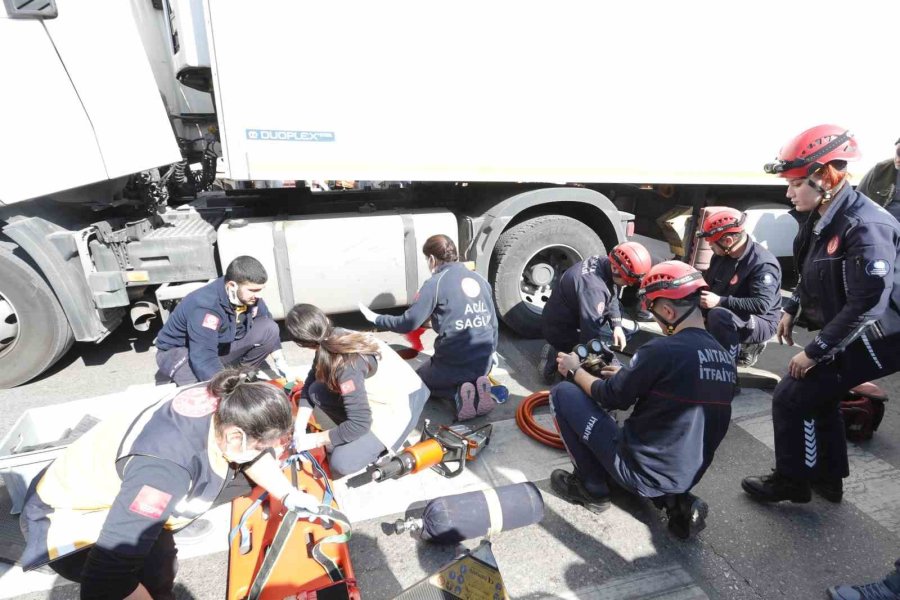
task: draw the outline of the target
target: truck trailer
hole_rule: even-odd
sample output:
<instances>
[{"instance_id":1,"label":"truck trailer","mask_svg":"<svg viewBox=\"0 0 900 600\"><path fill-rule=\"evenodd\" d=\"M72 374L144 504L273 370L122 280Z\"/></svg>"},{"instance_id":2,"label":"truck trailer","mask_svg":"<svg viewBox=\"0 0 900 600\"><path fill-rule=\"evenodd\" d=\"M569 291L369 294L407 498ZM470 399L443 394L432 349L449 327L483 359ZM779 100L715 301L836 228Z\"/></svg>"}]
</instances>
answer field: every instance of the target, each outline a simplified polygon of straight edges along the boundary
<instances>
[{"instance_id":1,"label":"truck trailer","mask_svg":"<svg viewBox=\"0 0 900 600\"><path fill-rule=\"evenodd\" d=\"M761 171L781 143L808 126L824 122L844 123L858 138L866 158L851 168L858 179L891 148L899 128L889 66L900 9L893 3L799 3L644 2L461 2L448 5L403 1L393 3L189 0L4 0L0 20L0 267L0 388L22 384L52 366L76 341L99 343L124 321L145 329L149 319L218 274L238 254L259 257L271 277L263 295L277 319L296 302L311 302L332 313L355 310L358 301L378 309L408 305L429 274L419 248L430 234L447 233L494 287L498 315L522 336L537 336L541 309L562 270L584 257L604 252L634 232L658 234L656 219L677 206L729 205L749 210L753 235L778 255L788 258L795 225L779 183ZM328 181L354 181L353 189L325 190Z\"/></svg>"}]
</instances>

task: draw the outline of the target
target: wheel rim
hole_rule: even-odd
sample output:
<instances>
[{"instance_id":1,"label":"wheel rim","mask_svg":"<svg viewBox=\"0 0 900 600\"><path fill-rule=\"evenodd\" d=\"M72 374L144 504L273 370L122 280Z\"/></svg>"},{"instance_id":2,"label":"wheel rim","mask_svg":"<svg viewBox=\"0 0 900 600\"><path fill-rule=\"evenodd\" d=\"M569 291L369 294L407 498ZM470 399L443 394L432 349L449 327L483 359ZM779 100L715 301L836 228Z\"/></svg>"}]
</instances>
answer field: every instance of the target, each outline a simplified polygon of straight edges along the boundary
<instances>
[{"instance_id":1,"label":"wheel rim","mask_svg":"<svg viewBox=\"0 0 900 600\"><path fill-rule=\"evenodd\" d=\"M7 351L15 344L19 334L19 323L18 316L12 304L0 293L0 356Z\"/></svg>"},{"instance_id":2,"label":"wheel rim","mask_svg":"<svg viewBox=\"0 0 900 600\"><path fill-rule=\"evenodd\" d=\"M549 298L552 289L566 270L583 258L578 251L567 245L550 245L542 248L535 252L526 262L519 278L519 291L521 299L524 305L534 312L540 314Z\"/></svg>"}]
</instances>

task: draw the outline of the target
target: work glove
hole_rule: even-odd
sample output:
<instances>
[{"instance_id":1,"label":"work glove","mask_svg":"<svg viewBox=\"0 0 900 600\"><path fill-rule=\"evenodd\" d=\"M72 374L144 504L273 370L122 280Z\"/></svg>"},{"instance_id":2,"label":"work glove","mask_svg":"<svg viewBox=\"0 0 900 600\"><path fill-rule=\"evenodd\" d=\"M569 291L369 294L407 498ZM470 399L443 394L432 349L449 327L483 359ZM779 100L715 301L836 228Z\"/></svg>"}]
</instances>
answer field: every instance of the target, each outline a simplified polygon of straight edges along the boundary
<instances>
[{"instance_id":1,"label":"work glove","mask_svg":"<svg viewBox=\"0 0 900 600\"><path fill-rule=\"evenodd\" d=\"M295 432L293 439L293 444L295 452L301 452L313 449L317 447L317 444L313 434L303 432L301 433Z\"/></svg>"},{"instance_id":2,"label":"work glove","mask_svg":"<svg viewBox=\"0 0 900 600\"><path fill-rule=\"evenodd\" d=\"M360 302L358 302L358 307L365 319L374 324L375 324L377 317L381 315L376 313L364 305Z\"/></svg>"},{"instance_id":3,"label":"work glove","mask_svg":"<svg viewBox=\"0 0 900 600\"><path fill-rule=\"evenodd\" d=\"M312 524L320 520L323 525L327 525L331 520L321 516L315 516L319 511L321 505L319 500L310 494L295 489L286 495L282 501L283 506L288 510L301 511L306 511L313 514L307 518Z\"/></svg>"}]
</instances>

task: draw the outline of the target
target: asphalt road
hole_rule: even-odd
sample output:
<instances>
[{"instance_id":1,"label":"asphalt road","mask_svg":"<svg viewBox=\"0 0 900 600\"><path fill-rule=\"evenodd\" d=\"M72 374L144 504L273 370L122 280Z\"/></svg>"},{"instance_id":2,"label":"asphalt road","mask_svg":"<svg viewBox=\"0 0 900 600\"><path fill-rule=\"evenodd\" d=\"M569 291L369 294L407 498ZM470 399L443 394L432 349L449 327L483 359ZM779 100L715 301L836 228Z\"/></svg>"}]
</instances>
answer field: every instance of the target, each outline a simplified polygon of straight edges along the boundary
<instances>
[{"instance_id":1,"label":"asphalt road","mask_svg":"<svg viewBox=\"0 0 900 600\"><path fill-rule=\"evenodd\" d=\"M747 388L735 401L733 422L712 466L695 491L711 505L707 528L696 540L683 542L671 537L661 514L647 501L636 498L616 498L612 509L598 517L558 499L549 491L546 451L521 438L510 438L506 448L491 446L497 463L509 460L524 472L529 465L544 475L531 478L543 492L547 510L541 524L499 534L493 540L493 550L512 598L821 598L829 585L844 582L864 582L883 577L900 551L900 401L889 402L884 422L872 441L851 446L852 476L845 482L846 500L837 506L815 497L810 504L769 506L752 502L740 489L741 477L766 473L774 464L768 394ZM123 328L101 346L77 345L53 370L37 380L15 389L0 391L0 436L5 435L27 409L121 391L128 386L152 382L154 364L153 333L138 334ZM390 598L434 571L453 556L455 549L430 546L410 535L387 535L382 527L404 512L400 510L355 523L350 547L357 578L364 598ZM540 388L534 366L542 343L520 339L505 330L501 336L501 379L511 388L512 398L486 418L498 427L509 425L519 400ZM224 597L227 553L220 551L182 560L178 578L178 597L211 600ZM0 597L33 598L77 598L77 586L46 576L25 580L13 569L0 566ZM780 373L795 349L770 345L756 367ZM893 399L900 399L900 374L879 381ZM428 407L428 415L438 421L450 420L450 407L438 404ZM286 345L289 360L307 363L310 355L291 345ZM352 328L364 327L358 315L347 315L338 322ZM0 522L9 531L14 518L3 513ZM803 344L809 336L800 333L797 340ZM6 495L0 487L0 505Z\"/></svg>"}]
</instances>

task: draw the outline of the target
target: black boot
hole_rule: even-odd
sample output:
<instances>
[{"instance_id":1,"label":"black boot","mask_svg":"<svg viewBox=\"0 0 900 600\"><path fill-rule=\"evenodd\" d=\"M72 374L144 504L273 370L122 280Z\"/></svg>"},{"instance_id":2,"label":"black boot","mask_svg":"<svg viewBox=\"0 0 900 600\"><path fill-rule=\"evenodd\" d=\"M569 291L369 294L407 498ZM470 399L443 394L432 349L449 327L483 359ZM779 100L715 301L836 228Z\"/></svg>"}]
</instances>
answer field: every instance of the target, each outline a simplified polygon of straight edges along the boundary
<instances>
[{"instance_id":1,"label":"black boot","mask_svg":"<svg viewBox=\"0 0 900 600\"><path fill-rule=\"evenodd\" d=\"M738 357L736 362L737 366L744 367L751 367L757 363L759 357L766 347L766 343L759 343L755 344L745 344L741 345Z\"/></svg>"},{"instance_id":2,"label":"black boot","mask_svg":"<svg viewBox=\"0 0 900 600\"><path fill-rule=\"evenodd\" d=\"M666 511L668 518L668 529L677 537L685 540L695 536L707 526L705 520L708 514L708 506L703 500L696 496L687 492L680 494L672 494L652 499L655 506Z\"/></svg>"},{"instance_id":3,"label":"black boot","mask_svg":"<svg viewBox=\"0 0 900 600\"><path fill-rule=\"evenodd\" d=\"M600 496L592 494L586 490L583 483L577 475L561 469L556 469L551 474L551 488L561 498L571 503L581 505L592 513L598 514L610 508L610 496Z\"/></svg>"},{"instance_id":4,"label":"black boot","mask_svg":"<svg viewBox=\"0 0 900 600\"><path fill-rule=\"evenodd\" d=\"M542 382L547 385L552 385L556 382L558 375L558 371L556 359L557 353L554 347L550 343L545 343L541 350L539 362L539 369Z\"/></svg>"},{"instance_id":5,"label":"black boot","mask_svg":"<svg viewBox=\"0 0 900 600\"><path fill-rule=\"evenodd\" d=\"M754 477L747 477L742 482L742 487L744 491L759 501L768 502L778 502L786 500L796 503L808 503L811 499L811 489L808 481L791 479L780 475L776 470L769 475Z\"/></svg>"},{"instance_id":6,"label":"black boot","mask_svg":"<svg viewBox=\"0 0 900 600\"><path fill-rule=\"evenodd\" d=\"M834 479L822 478L811 482L811 489L827 500L833 503L841 503L843 491L841 478Z\"/></svg>"}]
</instances>

